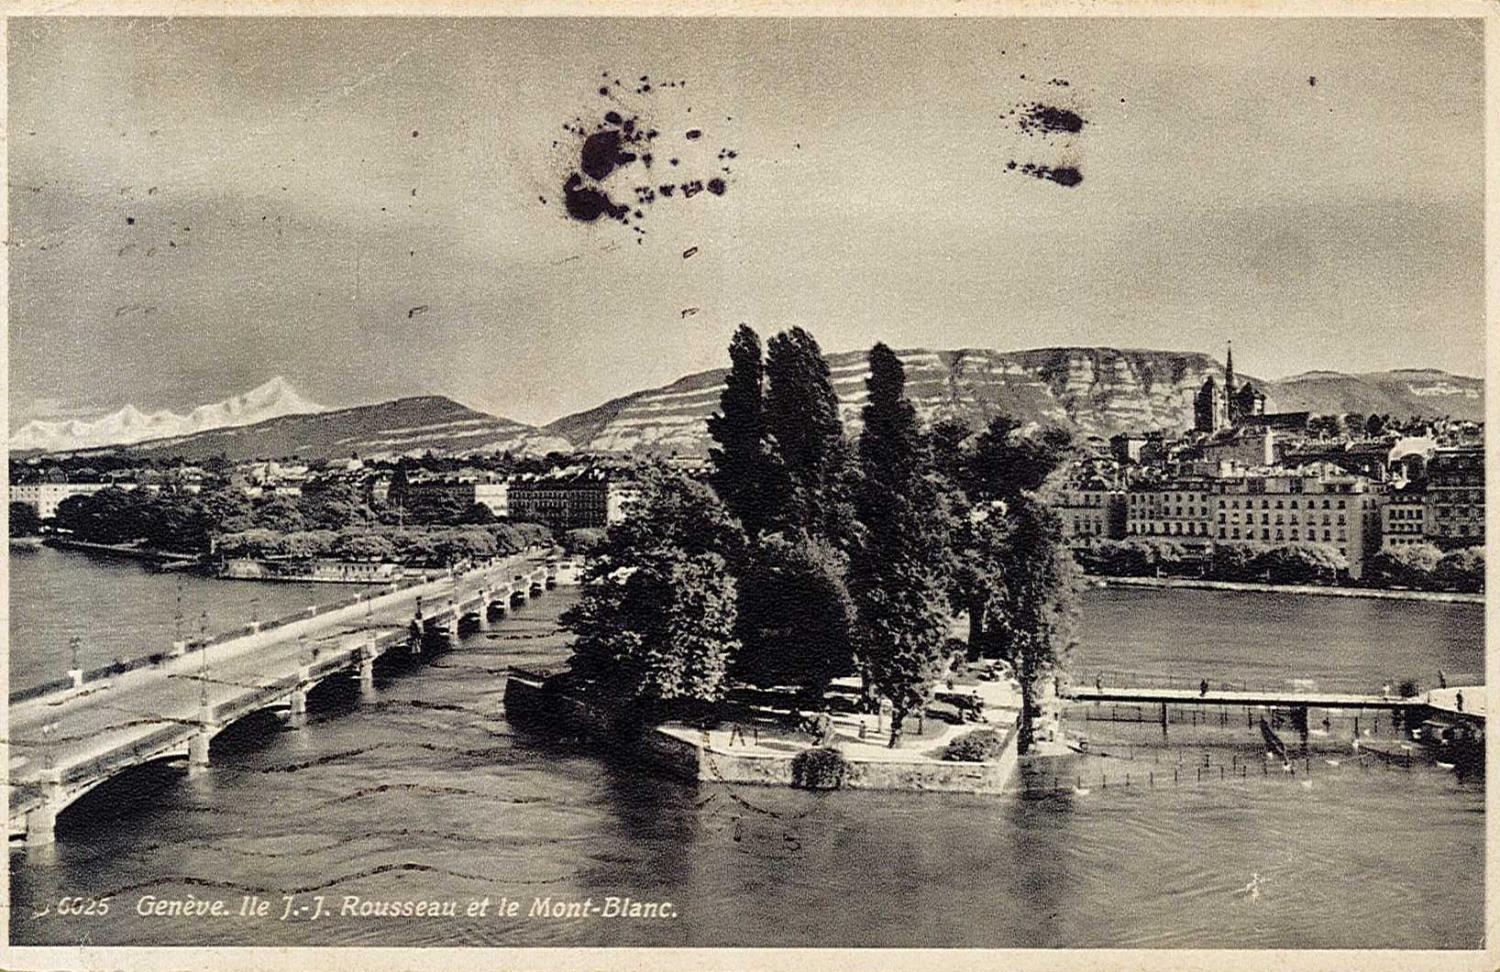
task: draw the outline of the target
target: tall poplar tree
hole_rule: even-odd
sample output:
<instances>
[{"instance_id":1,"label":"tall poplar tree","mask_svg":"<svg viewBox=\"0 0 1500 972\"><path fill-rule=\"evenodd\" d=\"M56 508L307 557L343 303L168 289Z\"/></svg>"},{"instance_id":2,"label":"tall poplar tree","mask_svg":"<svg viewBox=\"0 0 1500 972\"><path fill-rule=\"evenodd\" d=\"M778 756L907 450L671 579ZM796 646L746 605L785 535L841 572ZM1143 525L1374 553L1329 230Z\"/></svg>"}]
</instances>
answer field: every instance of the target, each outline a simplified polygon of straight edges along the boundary
<instances>
[{"instance_id":1,"label":"tall poplar tree","mask_svg":"<svg viewBox=\"0 0 1500 972\"><path fill-rule=\"evenodd\" d=\"M720 400L720 411L708 418L708 432L717 445L709 454L713 467L710 482L731 513L740 520L750 538L757 537L771 512L767 492L768 460L765 441L764 401L764 368L760 338L748 324L740 324L729 345L731 365Z\"/></svg>"},{"instance_id":2,"label":"tall poplar tree","mask_svg":"<svg viewBox=\"0 0 1500 972\"><path fill-rule=\"evenodd\" d=\"M904 366L887 346L880 342L870 351L869 399L863 410L864 428L858 445L862 472L855 504L863 532L851 558L849 585L857 613L856 643L862 671L873 688L892 702L891 747L897 745L906 715L919 710L930 699L932 688L945 669L948 622L945 569L946 523L939 513L940 497L931 476L931 454L914 410L904 393Z\"/></svg>"},{"instance_id":3,"label":"tall poplar tree","mask_svg":"<svg viewBox=\"0 0 1500 972\"><path fill-rule=\"evenodd\" d=\"M851 488L852 463L827 362L813 336L798 326L768 340L766 364L765 432L770 459L771 528L792 532L799 530L823 537L846 550L854 534Z\"/></svg>"}]
</instances>

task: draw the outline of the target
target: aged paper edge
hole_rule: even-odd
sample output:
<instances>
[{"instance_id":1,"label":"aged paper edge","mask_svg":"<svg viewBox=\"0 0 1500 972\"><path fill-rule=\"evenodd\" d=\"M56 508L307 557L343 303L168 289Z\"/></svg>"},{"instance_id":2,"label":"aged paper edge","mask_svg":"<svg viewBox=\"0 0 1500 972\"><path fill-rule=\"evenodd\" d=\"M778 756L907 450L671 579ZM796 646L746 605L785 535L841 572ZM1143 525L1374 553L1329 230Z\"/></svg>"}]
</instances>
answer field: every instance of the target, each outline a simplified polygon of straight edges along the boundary
<instances>
[{"instance_id":1,"label":"aged paper edge","mask_svg":"<svg viewBox=\"0 0 1500 972\"><path fill-rule=\"evenodd\" d=\"M1500 970L1500 895L1488 893L1485 904L1485 947L1481 950L954 949L760 948L246 947L11 947L8 942L9 867L0 876L0 902L6 903L5 944L0 950L0 969L238 970L351 968L368 970L571 969L758 970L908 969L934 965L955 972L996 969L1160 970L1301 970L1356 969L1374 972ZM606 0L141 0L0 0L3 17L101 16L424 17L937 17L1402 17L1481 19L1485 35L1486 185L1495 184L1500 143L1496 77L1500 64L1500 0L1097 0ZM1500 320L1500 193L1488 192L1485 200L1486 336L1485 379L1490 390L1500 372L1495 356L1497 324ZM1486 889L1497 887L1500 831L1494 786L1486 791ZM1487 591L1500 590L1500 565L1495 556L1500 529L1500 506L1489 502L1486 526ZM1500 451L1494 434L1486 434L1486 495L1500 495ZM1500 680L1500 657L1486 642L1486 705L1493 712ZM0 73L0 145L8 177L8 70ZM0 636L8 640L9 606L8 563L0 566ZM8 340L0 353L0 414L8 422ZM1500 427L1500 395L1486 394L1486 431ZM1487 752L1487 779L1500 769L1500 741L1490 734ZM1486 600L1486 631L1500 631L1500 608L1494 598ZM0 307L8 331L8 260L0 264L0 286L7 299ZM0 712L8 708L8 665L0 671ZM0 59L8 53L8 23L0 20ZM0 193L0 211L8 228L8 196Z\"/></svg>"}]
</instances>

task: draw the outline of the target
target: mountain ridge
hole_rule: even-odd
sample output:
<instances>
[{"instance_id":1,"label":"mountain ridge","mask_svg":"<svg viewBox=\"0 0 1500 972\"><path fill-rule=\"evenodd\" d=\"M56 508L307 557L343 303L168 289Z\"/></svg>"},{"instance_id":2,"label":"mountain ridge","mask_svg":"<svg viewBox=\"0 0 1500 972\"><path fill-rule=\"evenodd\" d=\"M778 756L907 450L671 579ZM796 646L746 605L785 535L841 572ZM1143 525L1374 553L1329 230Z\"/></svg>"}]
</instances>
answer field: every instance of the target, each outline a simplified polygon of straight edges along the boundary
<instances>
[{"instance_id":1,"label":"mountain ridge","mask_svg":"<svg viewBox=\"0 0 1500 972\"><path fill-rule=\"evenodd\" d=\"M52 452L127 445L150 440L184 436L223 428L253 424L291 414L310 414L328 411L325 407L302 396L285 377L278 375L248 391L218 401L196 406L183 415L164 409L147 412L130 403L113 412L92 420L73 419L53 422L32 419L11 434L9 442L12 451L42 450Z\"/></svg>"},{"instance_id":2,"label":"mountain ridge","mask_svg":"<svg viewBox=\"0 0 1500 972\"><path fill-rule=\"evenodd\" d=\"M147 455L180 454L191 459L223 454L234 460L294 455L310 458L393 456L431 451L459 454L510 451L525 454L565 451L703 456L709 448L706 420L718 407L726 368L691 373L663 386L635 391L538 427L491 415L438 395L416 396L340 409L276 416L265 420L105 447ZM1083 437L1106 437L1119 431L1184 430L1193 425L1193 398L1208 376L1223 382L1223 366L1201 352L1059 346L1005 352L979 348L949 350L907 349L896 352L907 368L907 393L925 421L954 417L976 426L1003 412L1030 423L1063 427ZM1320 370L1271 381L1239 375L1266 394L1268 411L1367 412L1483 419L1483 380L1430 368L1354 374ZM851 434L858 432L867 366L864 350L826 354L842 415Z\"/></svg>"}]
</instances>

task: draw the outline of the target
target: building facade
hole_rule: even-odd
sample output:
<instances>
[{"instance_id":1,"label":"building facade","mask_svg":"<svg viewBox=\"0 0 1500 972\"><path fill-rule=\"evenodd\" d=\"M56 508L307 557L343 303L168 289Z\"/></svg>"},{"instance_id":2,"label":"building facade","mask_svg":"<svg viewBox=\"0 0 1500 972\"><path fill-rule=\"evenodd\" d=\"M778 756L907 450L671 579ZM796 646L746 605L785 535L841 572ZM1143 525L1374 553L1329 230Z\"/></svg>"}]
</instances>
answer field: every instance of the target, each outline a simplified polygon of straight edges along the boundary
<instances>
[{"instance_id":1,"label":"building facade","mask_svg":"<svg viewBox=\"0 0 1500 972\"><path fill-rule=\"evenodd\" d=\"M1223 480L1221 494L1215 497L1214 538L1220 542L1257 542L1272 545L1329 545L1347 560L1350 578L1362 577L1366 560L1381 548L1381 508L1386 498L1373 483L1330 466L1314 470L1293 471Z\"/></svg>"},{"instance_id":2,"label":"building facade","mask_svg":"<svg viewBox=\"0 0 1500 972\"><path fill-rule=\"evenodd\" d=\"M1485 535L1484 454L1482 445L1437 449L1427 464L1425 530L1430 542L1445 549L1483 545Z\"/></svg>"},{"instance_id":3,"label":"building facade","mask_svg":"<svg viewBox=\"0 0 1500 972\"><path fill-rule=\"evenodd\" d=\"M1124 490L1111 488L1101 483L1073 485L1062 491L1054 508L1062 520L1065 538L1071 546L1084 546L1098 539L1120 539L1126 535L1126 494Z\"/></svg>"},{"instance_id":4,"label":"building facade","mask_svg":"<svg viewBox=\"0 0 1500 972\"><path fill-rule=\"evenodd\" d=\"M1213 502L1215 495L1214 482L1206 479L1182 479L1161 483L1142 483L1134 485L1127 491L1125 514L1126 535L1132 537L1160 537L1174 540L1190 547L1207 547L1212 544Z\"/></svg>"},{"instance_id":5,"label":"building facade","mask_svg":"<svg viewBox=\"0 0 1500 972\"><path fill-rule=\"evenodd\" d=\"M1397 547L1414 545L1426 542L1425 520L1427 507L1425 492L1419 489L1403 489L1391 492L1381 510L1381 550L1388 551Z\"/></svg>"},{"instance_id":6,"label":"building facade","mask_svg":"<svg viewBox=\"0 0 1500 972\"><path fill-rule=\"evenodd\" d=\"M41 519L46 520L55 517L58 505L70 497L95 493L116 484L119 488L133 488L133 484L37 482L11 485L9 493L10 502L24 503L33 507Z\"/></svg>"}]
</instances>

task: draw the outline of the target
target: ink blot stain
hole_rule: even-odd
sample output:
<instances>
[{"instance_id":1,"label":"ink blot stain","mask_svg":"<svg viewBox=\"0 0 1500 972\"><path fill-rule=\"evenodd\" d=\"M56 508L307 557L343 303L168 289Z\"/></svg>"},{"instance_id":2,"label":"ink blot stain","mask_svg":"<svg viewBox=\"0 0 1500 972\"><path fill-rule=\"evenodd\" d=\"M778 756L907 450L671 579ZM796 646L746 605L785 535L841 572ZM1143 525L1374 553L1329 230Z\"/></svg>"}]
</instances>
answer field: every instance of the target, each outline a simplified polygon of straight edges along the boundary
<instances>
[{"instance_id":1,"label":"ink blot stain","mask_svg":"<svg viewBox=\"0 0 1500 972\"><path fill-rule=\"evenodd\" d=\"M1019 171L1025 174L1041 180L1051 181L1062 186L1072 188L1082 183L1083 177L1079 169L1074 166L1048 166L1036 163L1027 163L1019 166ZM1012 161L1006 164L1006 170L1015 170L1018 164Z\"/></svg>"},{"instance_id":2,"label":"ink blot stain","mask_svg":"<svg viewBox=\"0 0 1500 972\"><path fill-rule=\"evenodd\" d=\"M1315 87L1317 82L1316 76L1309 76L1308 83L1310 87Z\"/></svg>"},{"instance_id":3,"label":"ink blot stain","mask_svg":"<svg viewBox=\"0 0 1500 972\"><path fill-rule=\"evenodd\" d=\"M702 134L701 129L690 129L685 133L685 137L689 140L696 140L700 138Z\"/></svg>"},{"instance_id":4,"label":"ink blot stain","mask_svg":"<svg viewBox=\"0 0 1500 972\"><path fill-rule=\"evenodd\" d=\"M584 173L597 182L606 178L619 166L627 164L635 160L637 156L621 149L622 138L620 130L609 129L590 135L585 141L581 152L580 165Z\"/></svg>"},{"instance_id":5,"label":"ink blot stain","mask_svg":"<svg viewBox=\"0 0 1500 972\"><path fill-rule=\"evenodd\" d=\"M1074 111L1040 103L1033 103L1024 107L1024 111L1017 124L1022 132L1028 134L1076 134L1081 132L1086 123L1084 119Z\"/></svg>"},{"instance_id":6,"label":"ink blot stain","mask_svg":"<svg viewBox=\"0 0 1500 972\"><path fill-rule=\"evenodd\" d=\"M693 246L684 251L682 255L683 259L688 259L695 255L699 252L699 247Z\"/></svg>"},{"instance_id":7,"label":"ink blot stain","mask_svg":"<svg viewBox=\"0 0 1500 972\"><path fill-rule=\"evenodd\" d=\"M127 225L135 225L135 218L131 216L127 216L126 221Z\"/></svg>"},{"instance_id":8,"label":"ink blot stain","mask_svg":"<svg viewBox=\"0 0 1500 972\"><path fill-rule=\"evenodd\" d=\"M708 181L706 186L707 190L715 195L723 196L727 190L726 184L722 178L715 177Z\"/></svg>"}]
</instances>

